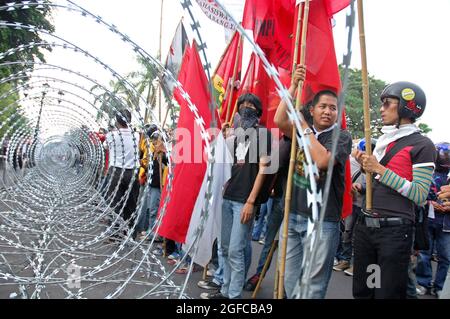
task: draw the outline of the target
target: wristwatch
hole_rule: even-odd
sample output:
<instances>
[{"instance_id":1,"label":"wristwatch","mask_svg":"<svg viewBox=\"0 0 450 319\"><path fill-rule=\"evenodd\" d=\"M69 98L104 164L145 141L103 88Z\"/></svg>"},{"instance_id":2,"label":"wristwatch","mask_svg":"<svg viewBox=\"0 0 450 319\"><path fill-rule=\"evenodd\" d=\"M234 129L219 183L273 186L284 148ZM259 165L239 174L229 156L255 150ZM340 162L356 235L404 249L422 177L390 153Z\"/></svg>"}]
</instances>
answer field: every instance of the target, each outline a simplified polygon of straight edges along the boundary
<instances>
[{"instance_id":1,"label":"wristwatch","mask_svg":"<svg viewBox=\"0 0 450 319\"><path fill-rule=\"evenodd\" d=\"M309 135L313 133L312 129L308 127L303 131L304 136L305 135Z\"/></svg>"}]
</instances>

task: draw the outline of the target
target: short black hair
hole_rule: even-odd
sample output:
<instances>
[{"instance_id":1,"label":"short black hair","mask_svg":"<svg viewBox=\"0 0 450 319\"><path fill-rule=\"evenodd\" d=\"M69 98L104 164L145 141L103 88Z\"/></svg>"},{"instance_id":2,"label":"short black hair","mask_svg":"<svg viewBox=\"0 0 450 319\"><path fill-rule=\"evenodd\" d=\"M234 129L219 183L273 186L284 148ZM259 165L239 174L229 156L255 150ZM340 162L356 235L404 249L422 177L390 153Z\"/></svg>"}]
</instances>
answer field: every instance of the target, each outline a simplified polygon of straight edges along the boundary
<instances>
[{"instance_id":1,"label":"short black hair","mask_svg":"<svg viewBox=\"0 0 450 319\"><path fill-rule=\"evenodd\" d=\"M116 121L122 126L128 126L127 122L130 123L131 121L131 113L129 110L125 109L116 113Z\"/></svg>"},{"instance_id":2,"label":"short black hair","mask_svg":"<svg viewBox=\"0 0 450 319\"><path fill-rule=\"evenodd\" d=\"M331 90L326 89L326 90L319 91L314 97L312 101L312 102L311 106L314 107L319 101L321 96L326 95L336 97L334 98L338 99L337 93Z\"/></svg>"},{"instance_id":3,"label":"short black hair","mask_svg":"<svg viewBox=\"0 0 450 319\"><path fill-rule=\"evenodd\" d=\"M239 107L242 103L246 102L250 103L254 105L258 112L258 117L261 117L262 113L263 113L262 108L262 104L259 98L259 97L254 94L250 93L247 93L243 94L238 98L237 105L239 111Z\"/></svg>"}]
</instances>

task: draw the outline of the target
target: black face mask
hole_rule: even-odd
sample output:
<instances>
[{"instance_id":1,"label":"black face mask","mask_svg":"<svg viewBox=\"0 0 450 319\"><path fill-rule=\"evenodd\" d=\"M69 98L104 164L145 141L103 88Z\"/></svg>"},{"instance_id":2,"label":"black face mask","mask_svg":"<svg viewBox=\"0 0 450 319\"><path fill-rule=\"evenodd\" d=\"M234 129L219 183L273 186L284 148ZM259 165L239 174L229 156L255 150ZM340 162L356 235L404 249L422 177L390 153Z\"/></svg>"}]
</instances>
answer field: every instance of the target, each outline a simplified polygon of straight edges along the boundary
<instances>
[{"instance_id":1,"label":"black face mask","mask_svg":"<svg viewBox=\"0 0 450 319\"><path fill-rule=\"evenodd\" d=\"M254 126L258 123L259 119L259 118L257 110L250 108L247 107L239 111L240 117L241 115L240 121L240 125L243 129L247 129Z\"/></svg>"}]
</instances>

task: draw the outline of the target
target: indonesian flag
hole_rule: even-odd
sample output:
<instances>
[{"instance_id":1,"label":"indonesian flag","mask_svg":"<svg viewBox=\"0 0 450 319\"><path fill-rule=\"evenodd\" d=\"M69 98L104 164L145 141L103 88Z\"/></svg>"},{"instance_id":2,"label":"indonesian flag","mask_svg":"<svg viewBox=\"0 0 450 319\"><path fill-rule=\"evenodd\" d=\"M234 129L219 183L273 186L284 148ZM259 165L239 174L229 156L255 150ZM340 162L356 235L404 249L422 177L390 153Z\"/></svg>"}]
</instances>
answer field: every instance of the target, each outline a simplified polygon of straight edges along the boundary
<instances>
[{"instance_id":1,"label":"indonesian flag","mask_svg":"<svg viewBox=\"0 0 450 319\"><path fill-rule=\"evenodd\" d=\"M239 33L235 32L232 39L225 50L223 57L219 63L212 79L213 83L213 95L220 114L221 123L225 123L232 116L232 112L238 96L235 84L240 80L242 65L242 40ZM236 65L236 72L234 80L233 79L235 68ZM231 109L227 109L229 105Z\"/></svg>"},{"instance_id":2,"label":"indonesian flag","mask_svg":"<svg viewBox=\"0 0 450 319\"><path fill-rule=\"evenodd\" d=\"M178 88L174 90L174 96L180 106L180 115L175 135L176 143L173 150L172 159L175 164L171 193L167 191L168 182L166 183L161 198L160 212L167 196L170 196L158 235L184 244L190 221L192 212L204 178L206 169L205 150L205 144L201 137L201 131L193 112L197 113L203 120L206 129L210 128L211 114L209 106L210 96L208 82L197 49L195 41L192 46L187 48L184 57L178 80L190 97L197 110L192 110Z\"/></svg>"},{"instance_id":3,"label":"indonesian flag","mask_svg":"<svg viewBox=\"0 0 450 319\"><path fill-rule=\"evenodd\" d=\"M181 66L183 58L184 53L187 46L189 46L189 42L186 31L181 20L178 25L173 39L169 49L165 64L165 68L172 73L174 79L177 79ZM168 77L163 75L162 80L163 85L162 87L165 94L167 98L171 98L174 90L175 82Z\"/></svg>"},{"instance_id":4,"label":"indonesian flag","mask_svg":"<svg viewBox=\"0 0 450 319\"><path fill-rule=\"evenodd\" d=\"M212 173L213 178L211 187L212 191L210 200L205 197L207 184L207 174L205 174L202 185L195 204L192 215L186 239L186 245L183 246L184 249L188 250L194 242L200 230L201 221L204 216L202 216L202 210L206 200L210 201L209 205L208 216L203 225L204 230L202 236L197 240L198 245L197 252L191 255L194 262L204 267L209 263L212 256L212 248L214 240L220 236L221 228L221 215L223 198L222 193L224 184L231 178L231 169L233 161L233 155L229 152L222 134L219 134L213 143L215 148L215 158ZM208 170L212 168L208 166Z\"/></svg>"}]
</instances>

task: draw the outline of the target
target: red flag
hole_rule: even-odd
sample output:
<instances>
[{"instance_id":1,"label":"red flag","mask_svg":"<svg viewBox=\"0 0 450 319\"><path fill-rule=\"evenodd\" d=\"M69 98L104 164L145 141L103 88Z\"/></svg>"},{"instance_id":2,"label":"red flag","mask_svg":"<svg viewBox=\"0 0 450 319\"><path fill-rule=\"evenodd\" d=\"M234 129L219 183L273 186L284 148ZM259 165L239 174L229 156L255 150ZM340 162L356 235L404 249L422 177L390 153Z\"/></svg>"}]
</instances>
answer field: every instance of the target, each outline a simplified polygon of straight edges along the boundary
<instances>
[{"instance_id":1,"label":"red flag","mask_svg":"<svg viewBox=\"0 0 450 319\"><path fill-rule=\"evenodd\" d=\"M330 89L339 94L341 87L330 18L336 13L349 5L350 0L315 0L310 2L310 9L308 19L308 28L306 40L306 59L305 63L307 70L303 91L302 102L305 103L311 100L315 94L324 89ZM300 6L295 6L295 0L247 0L244 10L243 27L253 30L255 40L261 47L266 54L270 62L277 66L290 70L292 66L292 58L294 51L297 10ZM351 213L352 207L351 186L350 167L348 161L346 167L346 175L344 199L342 214L344 218ZM270 102L267 102L268 108L267 112L268 120L263 113L263 120L268 126L272 125L270 120L273 116ZM263 75L264 71L256 77L263 83L267 83ZM269 97L271 90L269 85L264 96ZM345 111L343 117L342 127L346 129ZM258 95L256 86L253 91ZM289 80L284 84L288 86Z\"/></svg>"},{"instance_id":2,"label":"red flag","mask_svg":"<svg viewBox=\"0 0 450 319\"><path fill-rule=\"evenodd\" d=\"M302 103L307 103L319 90L330 89L339 93L341 85L337 64L330 18L334 14L346 7L351 0L315 0L310 2L310 11L308 21L308 29L306 49L306 59L307 73L303 91ZM294 50L297 11L299 6L295 6L295 0L246 0L242 25L248 29L252 29L255 40L261 47L266 54L270 62L277 66L280 75L285 75L292 67L292 58ZM265 96L269 97L276 89L272 83L266 87ZM264 72L262 68L256 77L260 83L267 83L263 74ZM271 102L267 102L268 111L266 116L273 117ZM270 128L272 120L267 120L263 113L263 122L267 123ZM287 87L290 83L287 77L281 80Z\"/></svg>"},{"instance_id":3,"label":"red flag","mask_svg":"<svg viewBox=\"0 0 450 319\"><path fill-rule=\"evenodd\" d=\"M267 75L262 62L258 56L253 53L251 56L247 70L238 95L245 93L252 93L259 97L261 101L263 109L263 113L260 120L260 124L268 128L277 128L273 121L276 110L280 102L280 98L277 91L275 82ZM288 86L290 82L290 72L281 68L278 68L280 79L285 86Z\"/></svg>"},{"instance_id":4,"label":"red flag","mask_svg":"<svg viewBox=\"0 0 450 319\"><path fill-rule=\"evenodd\" d=\"M293 18L295 4L295 0L247 0L244 9L242 25L245 29L249 29L253 30L253 36L255 41L263 50L267 56L268 60L275 65L289 70L292 62L290 55L291 50Z\"/></svg>"},{"instance_id":5,"label":"red flag","mask_svg":"<svg viewBox=\"0 0 450 319\"><path fill-rule=\"evenodd\" d=\"M351 168L350 161L348 158L346 162L345 173L345 185L343 199L343 205L341 213L341 217L344 219L350 215L352 214L353 208L353 204L352 183ZM342 129L347 129L346 117L345 110L344 110L342 114L342 123L341 125Z\"/></svg>"},{"instance_id":6,"label":"red flag","mask_svg":"<svg viewBox=\"0 0 450 319\"><path fill-rule=\"evenodd\" d=\"M216 104L219 110L220 118L222 123L226 122L227 112L229 117L231 117L234 106L237 99L237 90L234 89L235 88L234 83L231 83L236 63L237 63L234 81L239 81L242 67L242 43L241 38L239 33L236 31L233 37L226 49L223 58L218 66L212 79L213 83L213 93ZM228 106L231 97L230 109L228 112ZM240 41L241 45L238 45Z\"/></svg>"},{"instance_id":7,"label":"red flag","mask_svg":"<svg viewBox=\"0 0 450 319\"><path fill-rule=\"evenodd\" d=\"M328 0L315 0L310 2L310 9L308 19L308 27L306 41L306 59L305 63L307 70L305 82L303 88L302 102L305 103L312 99L315 94L320 91L325 89L329 89L339 94L341 87L340 78L334 45L331 21L331 15L335 13L345 5L345 1L341 0L336 2ZM293 30L296 30L296 24L297 20L295 18ZM294 16L297 16L298 7L297 5ZM294 38L292 48L292 55L294 51ZM346 0L347 6L350 1ZM298 55L297 61L300 59Z\"/></svg>"},{"instance_id":8,"label":"red flag","mask_svg":"<svg viewBox=\"0 0 450 319\"><path fill-rule=\"evenodd\" d=\"M189 108L188 104L182 96L179 89L175 89L174 96L180 106L180 115L176 132L176 143L173 150L173 160L175 161L174 176L170 198L167 205L166 212L159 229L158 234L178 242L184 243L193 209L206 171L206 162L203 156L205 148L204 141L201 141L201 132L193 114ZM208 82L197 49L195 41L191 47L187 47L179 75L178 80L189 95L193 104L197 107L198 115L202 117L206 128L210 128L211 116L209 106L210 96ZM167 195L167 182L161 198L161 208ZM189 130L190 136L186 136L185 132ZM201 150L197 149L200 143Z\"/></svg>"}]
</instances>

